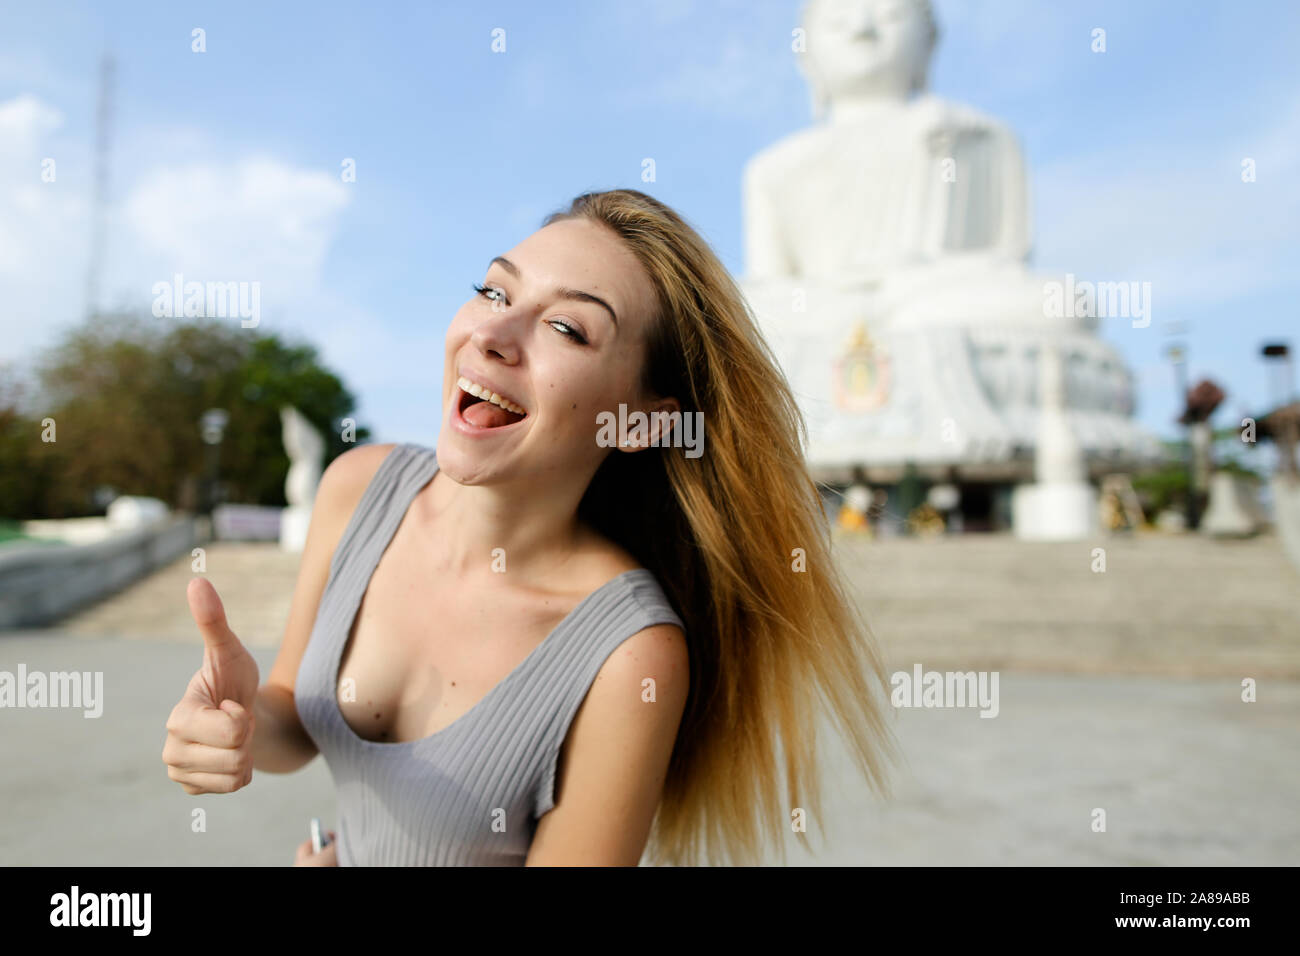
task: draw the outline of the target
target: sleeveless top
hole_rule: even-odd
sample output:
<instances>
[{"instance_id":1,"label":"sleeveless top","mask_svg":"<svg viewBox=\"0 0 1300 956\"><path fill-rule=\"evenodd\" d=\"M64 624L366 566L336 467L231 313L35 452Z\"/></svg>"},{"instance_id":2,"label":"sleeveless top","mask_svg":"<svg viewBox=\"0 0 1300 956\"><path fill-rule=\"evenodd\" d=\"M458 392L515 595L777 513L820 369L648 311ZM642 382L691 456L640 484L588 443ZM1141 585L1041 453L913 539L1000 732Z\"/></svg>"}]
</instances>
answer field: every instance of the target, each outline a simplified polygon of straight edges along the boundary
<instances>
[{"instance_id":1,"label":"sleeveless top","mask_svg":"<svg viewBox=\"0 0 1300 956\"><path fill-rule=\"evenodd\" d=\"M603 663L618 646L644 628L664 622L684 626L651 571L641 568L620 574L586 596L524 660L456 721L430 736L408 742L374 742L358 736L345 721L335 696L340 659L369 580L416 494L430 482L438 469L434 448L407 443L395 446L374 474L336 548L312 631L296 677L295 704L301 722L325 759L335 783L338 798L337 855L340 866L523 865L539 818L553 807L557 759L571 723Z\"/></svg>"}]
</instances>

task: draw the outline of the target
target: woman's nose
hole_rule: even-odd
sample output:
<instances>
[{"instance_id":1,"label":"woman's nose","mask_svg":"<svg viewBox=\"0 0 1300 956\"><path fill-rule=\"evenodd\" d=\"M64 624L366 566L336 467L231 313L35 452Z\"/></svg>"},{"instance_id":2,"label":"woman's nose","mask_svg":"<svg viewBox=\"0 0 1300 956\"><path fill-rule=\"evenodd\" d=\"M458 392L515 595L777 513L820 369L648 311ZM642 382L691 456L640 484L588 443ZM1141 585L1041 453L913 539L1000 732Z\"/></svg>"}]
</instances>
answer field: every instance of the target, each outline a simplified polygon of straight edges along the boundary
<instances>
[{"instance_id":1,"label":"woman's nose","mask_svg":"<svg viewBox=\"0 0 1300 956\"><path fill-rule=\"evenodd\" d=\"M483 354L493 353L511 365L519 360L519 337L518 318L509 311L494 312L489 317L481 321L470 337L471 343Z\"/></svg>"}]
</instances>

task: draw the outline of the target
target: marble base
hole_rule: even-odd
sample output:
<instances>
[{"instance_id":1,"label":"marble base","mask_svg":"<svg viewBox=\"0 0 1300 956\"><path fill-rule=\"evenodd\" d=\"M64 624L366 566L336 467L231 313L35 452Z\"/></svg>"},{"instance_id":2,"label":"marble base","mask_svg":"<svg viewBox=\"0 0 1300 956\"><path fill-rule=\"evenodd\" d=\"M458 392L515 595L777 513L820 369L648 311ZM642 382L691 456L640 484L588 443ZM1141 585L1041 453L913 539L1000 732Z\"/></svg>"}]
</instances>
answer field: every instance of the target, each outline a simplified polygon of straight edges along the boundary
<instances>
[{"instance_id":1,"label":"marble base","mask_svg":"<svg viewBox=\"0 0 1300 956\"><path fill-rule=\"evenodd\" d=\"M1253 535L1258 529L1254 500L1256 488L1253 481L1228 472L1219 471L1214 473L1211 478L1208 507L1201 521L1199 530L1205 534L1221 537L1242 537Z\"/></svg>"},{"instance_id":2,"label":"marble base","mask_svg":"<svg viewBox=\"0 0 1300 956\"><path fill-rule=\"evenodd\" d=\"M967 300L965 313L957 311L957 292L942 300L910 287L918 299L802 278L746 283L742 288L809 424L806 459L819 480L835 480L859 464L876 468L1006 466L1020 482L1034 481L1033 457L1040 435L1039 379L1044 328L1042 282L1019 286L1023 293L978 307ZM1132 381L1121 356L1081 320L1051 320L1064 359L1065 421L1087 461L1106 461L1108 471L1127 470L1161 457L1160 443L1137 424L1131 413ZM854 344L860 330L866 344Z\"/></svg>"},{"instance_id":3,"label":"marble base","mask_svg":"<svg viewBox=\"0 0 1300 956\"><path fill-rule=\"evenodd\" d=\"M1300 573L1300 480L1288 475L1274 475L1269 482L1272 494L1275 526L1285 553L1295 569Z\"/></svg>"},{"instance_id":4,"label":"marble base","mask_svg":"<svg viewBox=\"0 0 1300 956\"><path fill-rule=\"evenodd\" d=\"M282 551L300 552L304 549L311 516L311 508L307 506L292 506L283 510L281 515L280 534L280 546Z\"/></svg>"},{"instance_id":5,"label":"marble base","mask_svg":"<svg viewBox=\"0 0 1300 956\"><path fill-rule=\"evenodd\" d=\"M1023 540L1057 541L1084 539L1098 531L1098 493L1089 483L1029 484L1017 486L1012 493L1012 510L1013 530L1016 537Z\"/></svg>"}]
</instances>

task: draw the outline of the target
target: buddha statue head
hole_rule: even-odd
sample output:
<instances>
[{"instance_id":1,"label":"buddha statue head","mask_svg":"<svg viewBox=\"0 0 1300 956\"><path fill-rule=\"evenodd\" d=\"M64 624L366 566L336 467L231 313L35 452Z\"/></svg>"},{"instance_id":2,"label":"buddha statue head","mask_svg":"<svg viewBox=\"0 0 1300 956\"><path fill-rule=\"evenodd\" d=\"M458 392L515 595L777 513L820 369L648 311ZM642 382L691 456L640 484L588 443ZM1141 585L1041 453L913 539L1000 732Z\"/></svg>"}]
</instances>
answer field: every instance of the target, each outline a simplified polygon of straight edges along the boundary
<instances>
[{"instance_id":1,"label":"buddha statue head","mask_svg":"<svg viewBox=\"0 0 1300 956\"><path fill-rule=\"evenodd\" d=\"M814 117L822 117L833 101L903 100L926 88L929 63L938 38L938 31L929 0L808 0L802 18L808 49L797 61L810 87Z\"/></svg>"}]
</instances>

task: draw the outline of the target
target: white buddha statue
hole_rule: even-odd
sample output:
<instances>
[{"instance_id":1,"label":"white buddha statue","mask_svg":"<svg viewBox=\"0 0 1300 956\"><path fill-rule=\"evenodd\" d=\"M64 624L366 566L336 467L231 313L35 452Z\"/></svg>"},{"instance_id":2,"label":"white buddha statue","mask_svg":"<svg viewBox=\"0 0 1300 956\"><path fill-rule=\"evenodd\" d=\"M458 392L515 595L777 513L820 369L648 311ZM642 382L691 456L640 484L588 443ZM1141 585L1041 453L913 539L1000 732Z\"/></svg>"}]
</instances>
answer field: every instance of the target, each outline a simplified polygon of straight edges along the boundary
<instances>
[{"instance_id":1,"label":"white buddha statue","mask_svg":"<svg viewBox=\"0 0 1300 956\"><path fill-rule=\"evenodd\" d=\"M976 271L998 262L1024 262L1031 246L1024 164L1013 133L993 118L926 93L926 78L938 31L926 0L811 0L804 14L807 51L797 60L810 85L814 114L821 122L780 141L756 155L747 166L745 180L747 275L754 280L800 276L848 285L874 285L916 266L942 261L946 269L962 258Z\"/></svg>"},{"instance_id":2,"label":"white buddha statue","mask_svg":"<svg viewBox=\"0 0 1300 956\"><path fill-rule=\"evenodd\" d=\"M1013 132L992 117L927 93L927 74L939 32L928 0L808 0L803 17L805 50L796 55L810 87L815 123L761 150L746 164L743 180L746 274L741 284L799 399L810 426L809 462L826 481L844 479L855 465L1025 463L1019 473L1032 478L1044 336L1059 350L1066 421L1085 453L1116 457L1155 445L1132 424L1131 376L1113 349L1094 335L1095 318L1045 318L1045 278L1030 273L1031 223L1025 163Z\"/></svg>"}]
</instances>

